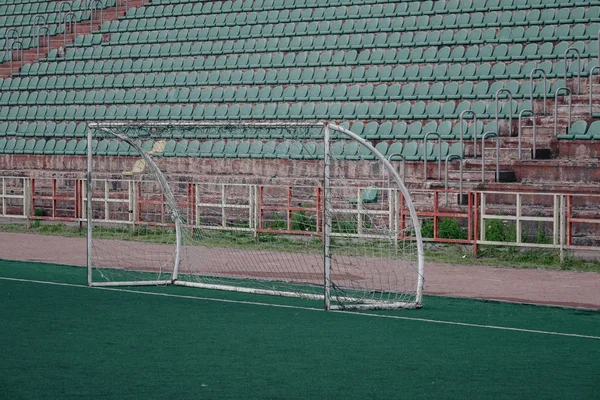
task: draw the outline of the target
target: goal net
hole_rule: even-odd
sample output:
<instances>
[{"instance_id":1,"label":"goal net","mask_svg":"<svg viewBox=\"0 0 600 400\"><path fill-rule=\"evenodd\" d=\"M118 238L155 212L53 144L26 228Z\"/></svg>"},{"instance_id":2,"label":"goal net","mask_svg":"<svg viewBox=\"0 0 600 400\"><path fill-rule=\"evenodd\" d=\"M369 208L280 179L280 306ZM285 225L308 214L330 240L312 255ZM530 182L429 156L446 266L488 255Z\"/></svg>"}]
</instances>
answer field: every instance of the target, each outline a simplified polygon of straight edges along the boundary
<instances>
[{"instance_id":1,"label":"goal net","mask_svg":"<svg viewBox=\"0 0 600 400\"><path fill-rule=\"evenodd\" d=\"M88 135L88 175L84 202L88 231L88 284L94 286L139 285L177 285L322 300L326 309L375 308L416 308L422 304L423 270L423 249L418 220L409 195L394 167L373 146L343 127L330 124L232 123L157 123L91 123Z\"/></svg>"}]
</instances>

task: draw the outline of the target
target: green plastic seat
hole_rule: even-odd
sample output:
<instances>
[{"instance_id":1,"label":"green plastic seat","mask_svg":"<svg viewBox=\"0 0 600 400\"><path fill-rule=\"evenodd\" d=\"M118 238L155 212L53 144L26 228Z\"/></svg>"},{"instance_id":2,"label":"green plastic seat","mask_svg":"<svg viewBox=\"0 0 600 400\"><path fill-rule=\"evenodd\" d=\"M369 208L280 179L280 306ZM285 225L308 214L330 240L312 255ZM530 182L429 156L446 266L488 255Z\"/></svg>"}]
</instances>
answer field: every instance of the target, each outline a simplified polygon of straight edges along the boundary
<instances>
[{"instance_id":1,"label":"green plastic seat","mask_svg":"<svg viewBox=\"0 0 600 400\"><path fill-rule=\"evenodd\" d=\"M594 121L589 125L586 136L589 138L597 140L600 139L600 125L599 121Z\"/></svg>"},{"instance_id":2,"label":"green plastic seat","mask_svg":"<svg viewBox=\"0 0 600 400\"><path fill-rule=\"evenodd\" d=\"M557 138L562 140L567 139L587 139L590 137L587 135L588 129L588 125L587 121L583 120L579 120L574 122L565 134L557 135Z\"/></svg>"}]
</instances>

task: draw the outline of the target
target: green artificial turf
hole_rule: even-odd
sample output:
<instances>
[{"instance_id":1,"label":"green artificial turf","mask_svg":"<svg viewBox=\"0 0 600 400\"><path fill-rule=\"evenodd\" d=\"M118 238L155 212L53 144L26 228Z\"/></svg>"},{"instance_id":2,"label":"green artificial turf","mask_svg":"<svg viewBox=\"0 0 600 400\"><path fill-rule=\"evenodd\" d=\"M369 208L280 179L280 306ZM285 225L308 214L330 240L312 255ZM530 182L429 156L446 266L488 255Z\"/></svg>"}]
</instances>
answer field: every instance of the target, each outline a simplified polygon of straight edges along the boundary
<instances>
[{"instance_id":1,"label":"green artificial turf","mask_svg":"<svg viewBox=\"0 0 600 400\"><path fill-rule=\"evenodd\" d=\"M544 331L600 337L600 313L596 312L426 296L423 309L364 313L322 312L318 302L177 287L136 288L126 291L36 283L32 280L84 285L85 269L46 264L0 261L0 339L3 343L0 367L0 398L55 399L79 398L138 399L342 399L559 398L595 399L600 391L600 338L553 335ZM508 330L504 328L530 329L543 332Z\"/></svg>"}]
</instances>

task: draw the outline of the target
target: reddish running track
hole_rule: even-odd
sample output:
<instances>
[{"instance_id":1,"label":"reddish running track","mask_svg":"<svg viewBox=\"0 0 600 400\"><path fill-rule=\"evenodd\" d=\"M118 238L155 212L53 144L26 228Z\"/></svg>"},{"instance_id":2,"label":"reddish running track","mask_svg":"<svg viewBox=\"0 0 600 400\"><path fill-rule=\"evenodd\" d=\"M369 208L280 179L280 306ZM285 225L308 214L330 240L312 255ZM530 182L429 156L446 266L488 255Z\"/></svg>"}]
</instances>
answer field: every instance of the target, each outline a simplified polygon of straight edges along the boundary
<instances>
[{"instance_id":1,"label":"reddish running track","mask_svg":"<svg viewBox=\"0 0 600 400\"><path fill-rule=\"evenodd\" d=\"M430 263L426 261L425 270L425 294L539 304L600 309L600 274L588 272L564 271L537 269L520 269L516 268ZM46 262L82 266L86 265L86 240L82 238L71 238L15 233L0 233L0 259Z\"/></svg>"}]
</instances>

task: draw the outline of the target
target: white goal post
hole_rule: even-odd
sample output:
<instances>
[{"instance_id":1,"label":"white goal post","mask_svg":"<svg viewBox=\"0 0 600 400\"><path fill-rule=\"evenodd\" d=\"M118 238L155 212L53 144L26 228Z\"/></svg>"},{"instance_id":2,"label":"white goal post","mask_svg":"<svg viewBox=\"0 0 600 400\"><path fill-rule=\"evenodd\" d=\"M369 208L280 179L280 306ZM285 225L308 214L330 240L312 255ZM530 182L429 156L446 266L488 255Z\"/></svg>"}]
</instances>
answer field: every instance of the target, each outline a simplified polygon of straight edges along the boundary
<instances>
[{"instance_id":1,"label":"white goal post","mask_svg":"<svg viewBox=\"0 0 600 400\"><path fill-rule=\"evenodd\" d=\"M424 254L419 221L410 195L396 169L372 144L344 127L330 123L156 122L88 123L86 184L84 198L87 227L88 286L176 285L322 300L326 309L389 309L421 307L424 277Z\"/></svg>"}]
</instances>

